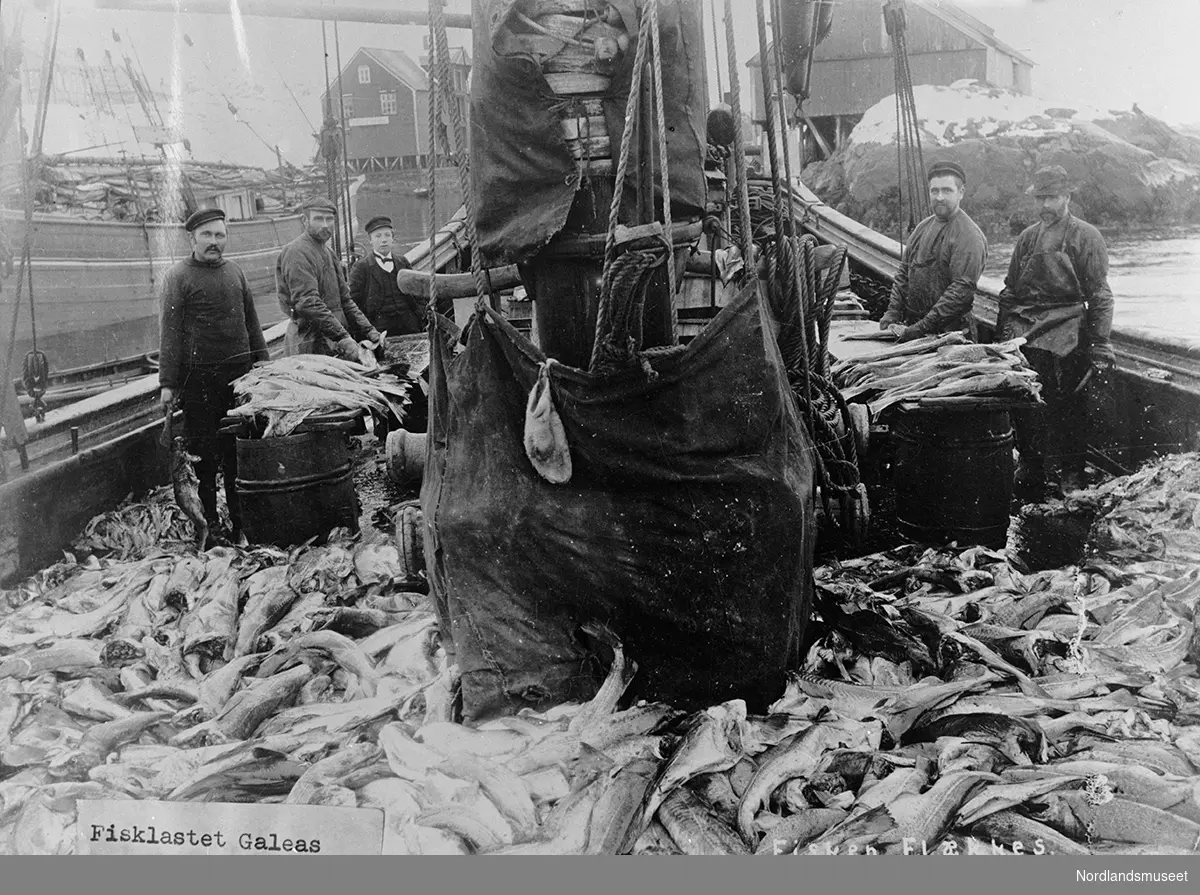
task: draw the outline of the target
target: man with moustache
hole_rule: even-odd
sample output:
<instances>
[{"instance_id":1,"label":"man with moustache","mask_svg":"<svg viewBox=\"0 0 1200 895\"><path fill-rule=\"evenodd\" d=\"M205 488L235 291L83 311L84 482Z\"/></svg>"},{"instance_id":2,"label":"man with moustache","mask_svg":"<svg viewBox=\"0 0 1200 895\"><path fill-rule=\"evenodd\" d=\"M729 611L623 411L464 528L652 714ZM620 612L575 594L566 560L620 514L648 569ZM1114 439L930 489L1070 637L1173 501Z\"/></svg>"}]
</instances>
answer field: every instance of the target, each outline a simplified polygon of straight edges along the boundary
<instances>
[{"instance_id":1,"label":"man with moustache","mask_svg":"<svg viewBox=\"0 0 1200 895\"><path fill-rule=\"evenodd\" d=\"M1038 170L1028 191L1035 196L1040 222L1025 229L1017 240L1001 294L997 330L999 339L1026 338L1023 352L1041 381L1044 406L1015 416L1017 441L1021 459L1016 482L1019 496L1036 500L1043 498L1048 472L1065 493L1082 486L1090 421L1106 398L1116 358L1110 343L1114 298L1107 281L1109 253L1098 229L1074 216L1069 209L1072 186L1064 167L1054 165Z\"/></svg>"},{"instance_id":2,"label":"man with moustache","mask_svg":"<svg viewBox=\"0 0 1200 895\"><path fill-rule=\"evenodd\" d=\"M893 285L888 308L880 322L880 329L892 331L901 342L950 331L970 332L970 317L977 283L986 263L987 243L981 230L960 206L965 193L965 171L955 162L937 161L928 169L927 179L933 214L921 221L912 232Z\"/></svg>"},{"instance_id":3,"label":"man with moustache","mask_svg":"<svg viewBox=\"0 0 1200 895\"><path fill-rule=\"evenodd\" d=\"M236 449L232 439L219 439L218 428L234 401L231 383L250 369L252 363L269 357L248 281L238 265L223 258L227 237L225 214L221 209L203 209L190 216L184 225L191 241L191 255L170 268L163 281L159 360L160 400L165 412L172 410L178 398L182 406L189 452L199 457L196 467L201 500L212 537L221 530L216 498L216 475L219 464L223 468L224 484L233 530L241 528L235 487Z\"/></svg>"},{"instance_id":4,"label":"man with moustache","mask_svg":"<svg viewBox=\"0 0 1200 895\"><path fill-rule=\"evenodd\" d=\"M367 222L365 229L371 242L372 252L354 264L349 274L349 287L351 298L363 311L374 327L391 335L404 335L424 332L426 325L425 308L422 299L404 293L398 288L396 274L398 270L410 269L411 265L403 255L394 255L392 251L394 233L391 219L386 216L375 216Z\"/></svg>"},{"instance_id":5,"label":"man with moustache","mask_svg":"<svg viewBox=\"0 0 1200 895\"><path fill-rule=\"evenodd\" d=\"M289 355L308 353L331 355L355 362L365 362L372 350L378 348L381 336L351 297L341 266L328 245L336 220L336 206L328 200L314 196L301 205L303 232L283 249L277 259L276 284L280 307L290 320L285 337L285 353Z\"/></svg>"}]
</instances>

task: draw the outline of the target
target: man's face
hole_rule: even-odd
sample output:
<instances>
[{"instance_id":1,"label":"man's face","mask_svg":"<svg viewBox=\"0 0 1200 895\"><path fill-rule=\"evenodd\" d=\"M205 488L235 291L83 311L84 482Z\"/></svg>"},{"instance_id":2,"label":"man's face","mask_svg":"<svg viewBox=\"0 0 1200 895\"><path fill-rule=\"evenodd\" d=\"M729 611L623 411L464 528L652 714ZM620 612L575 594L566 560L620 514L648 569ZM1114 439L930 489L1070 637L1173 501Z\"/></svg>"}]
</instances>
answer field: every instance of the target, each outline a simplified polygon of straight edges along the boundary
<instances>
[{"instance_id":1,"label":"man's face","mask_svg":"<svg viewBox=\"0 0 1200 895\"><path fill-rule=\"evenodd\" d=\"M391 252L393 241L393 229L384 227L374 230L370 235L370 239L374 252L385 257Z\"/></svg>"},{"instance_id":2,"label":"man's face","mask_svg":"<svg viewBox=\"0 0 1200 895\"><path fill-rule=\"evenodd\" d=\"M958 210L965 193L964 187L955 175L943 175L932 178L929 182L929 195L932 208L935 215L938 219L943 221L947 220Z\"/></svg>"},{"instance_id":3,"label":"man's face","mask_svg":"<svg viewBox=\"0 0 1200 895\"><path fill-rule=\"evenodd\" d=\"M1040 219L1048 226L1056 223L1066 215L1070 200L1070 196L1066 194L1054 195L1037 196L1036 200Z\"/></svg>"},{"instance_id":4,"label":"man's face","mask_svg":"<svg viewBox=\"0 0 1200 895\"><path fill-rule=\"evenodd\" d=\"M221 260L227 241L227 232L226 223L221 220L214 220L198 226L191 234L192 252L194 257L200 261L214 262Z\"/></svg>"},{"instance_id":5,"label":"man's face","mask_svg":"<svg viewBox=\"0 0 1200 895\"><path fill-rule=\"evenodd\" d=\"M307 212L303 217L305 232L314 239L320 242L325 242L332 236L337 217L329 211L319 209L315 209Z\"/></svg>"}]
</instances>

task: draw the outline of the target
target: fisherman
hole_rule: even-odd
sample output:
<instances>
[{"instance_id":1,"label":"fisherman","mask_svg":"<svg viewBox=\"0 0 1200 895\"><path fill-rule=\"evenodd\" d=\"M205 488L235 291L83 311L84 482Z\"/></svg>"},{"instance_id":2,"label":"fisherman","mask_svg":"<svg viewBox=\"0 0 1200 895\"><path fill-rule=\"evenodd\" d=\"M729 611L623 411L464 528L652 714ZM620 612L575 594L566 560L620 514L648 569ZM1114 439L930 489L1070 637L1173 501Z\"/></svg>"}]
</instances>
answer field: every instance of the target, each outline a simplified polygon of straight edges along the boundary
<instances>
[{"instance_id":1,"label":"fisherman","mask_svg":"<svg viewBox=\"0 0 1200 895\"><path fill-rule=\"evenodd\" d=\"M327 199L312 197L300 206L304 231L281 251L276 264L276 286L280 307L290 319L285 338L285 354L292 355L310 353L332 355L354 362L367 362L372 351L379 349L381 336L351 297L343 271L328 244L336 222L336 206Z\"/></svg>"},{"instance_id":2,"label":"fisherman","mask_svg":"<svg viewBox=\"0 0 1200 895\"><path fill-rule=\"evenodd\" d=\"M1026 338L1022 351L1041 381L1044 408L1020 413L1015 418L1018 449L1020 454L1016 488L1019 497L1042 499L1048 471L1065 493L1082 486L1089 425L1109 394L1115 357L1110 341L1114 300L1107 280L1108 256L1105 241L1097 229L1069 212L1072 185L1064 168L1055 164L1036 171L1030 191L1036 200L1040 221L1022 231L1017 241L1000 296L998 338Z\"/></svg>"},{"instance_id":3,"label":"fisherman","mask_svg":"<svg viewBox=\"0 0 1200 895\"><path fill-rule=\"evenodd\" d=\"M420 299L402 292L397 284L396 271L412 268L404 255L392 255L394 233L391 219L386 216L375 216L368 221L365 228L372 246L372 253L354 264L350 271L349 280L350 296L377 330L384 331L391 335L404 335L424 332L426 327L424 303Z\"/></svg>"},{"instance_id":4,"label":"fisherman","mask_svg":"<svg viewBox=\"0 0 1200 895\"><path fill-rule=\"evenodd\" d=\"M254 362L268 360L269 356L248 281L238 265L223 258L227 240L225 213L216 207L197 211L184 222L192 248L190 256L172 266L163 280L159 360L160 400L164 411L171 412L177 399L181 402L189 452L200 458L196 466L200 497L209 526L210 542L222 530L217 509L216 482L217 466L221 465L234 540L241 529L235 488L236 448L232 439L218 437L219 424L233 404L232 382L248 371Z\"/></svg>"},{"instance_id":5,"label":"fisherman","mask_svg":"<svg viewBox=\"0 0 1200 895\"><path fill-rule=\"evenodd\" d=\"M957 163L937 160L928 170L927 179L933 213L920 222L912 233L893 284L888 307L880 322L880 330L890 330L902 342L928 335L951 331L970 333L970 318L977 283L986 263L987 241L980 229L960 206L965 194L965 172Z\"/></svg>"}]
</instances>

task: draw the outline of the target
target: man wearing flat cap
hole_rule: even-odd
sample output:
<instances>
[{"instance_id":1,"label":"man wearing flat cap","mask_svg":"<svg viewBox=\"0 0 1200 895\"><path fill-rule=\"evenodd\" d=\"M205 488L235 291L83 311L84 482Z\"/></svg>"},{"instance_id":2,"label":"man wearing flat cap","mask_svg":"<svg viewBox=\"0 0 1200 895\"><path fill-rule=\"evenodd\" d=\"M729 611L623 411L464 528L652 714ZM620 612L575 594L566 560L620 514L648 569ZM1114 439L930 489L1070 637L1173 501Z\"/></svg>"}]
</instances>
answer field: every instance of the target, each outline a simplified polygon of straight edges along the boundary
<instances>
[{"instance_id":1,"label":"man wearing flat cap","mask_svg":"<svg viewBox=\"0 0 1200 895\"><path fill-rule=\"evenodd\" d=\"M285 352L290 355L312 353L337 356L353 362L363 362L372 349L378 346L380 335L351 297L346 278L328 243L336 223L336 206L328 200L314 196L301 205L303 232L283 249L277 259L276 284L280 307L290 320L285 338Z\"/></svg>"},{"instance_id":2,"label":"man wearing flat cap","mask_svg":"<svg viewBox=\"0 0 1200 895\"><path fill-rule=\"evenodd\" d=\"M888 308L880 322L880 329L892 331L901 342L950 331L970 332L970 317L977 283L986 263L987 243L981 230L960 206L965 193L966 174L955 162L938 161L928 169L928 187L933 214L921 221L912 232L893 285Z\"/></svg>"},{"instance_id":3,"label":"man wearing flat cap","mask_svg":"<svg viewBox=\"0 0 1200 895\"><path fill-rule=\"evenodd\" d=\"M248 281L237 264L223 258L227 237L225 214L221 209L203 209L190 216L184 226L190 240L191 254L168 270L163 282L160 334L160 399L165 411L172 409L177 399L181 402L190 453L199 457L196 467L201 499L212 539L222 530L216 502L216 477L218 466L222 467L231 525L235 531L241 527L235 488L236 448L232 440L218 438L218 426L234 402L231 383L250 369L252 364L269 356Z\"/></svg>"},{"instance_id":4,"label":"man wearing flat cap","mask_svg":"<svg viewBox=\"0 0 1200 895\"><path fill-rule=\"evenodd\" d=\"M397 271L412 268L405 256L392 254L393 230L391 218L377 215L368 221L365 227L373 250L351 268L349 279L350 295L376 329L392 335L403 335L423 332L426 328L424 303L420 298L407 295L400 290L397 284Z\"/></svg>"},{"instance_id":5,"label":"man wearing flat cap","mask_svg":"<svg viewBox=\"0 0 1200 895\"><path fill-rule=\"evenodd\" d=\"M1065 492L1082 486L1092 404L1103 404L1116 359L1110 341L1114 300L1107 280L1108 252L1099 230L1069 212L1072 185L1064 168L1056 165L1039 169L1028 192L1034 196L1040 220L1019 235L1000 296L998 338L1025 337L1024 354L1041 379L1044 408L1019 414L1015 420L1020 463L1016 491L1027 499L1042 499L1048 473Z\"/></svg>"}]
</instances>

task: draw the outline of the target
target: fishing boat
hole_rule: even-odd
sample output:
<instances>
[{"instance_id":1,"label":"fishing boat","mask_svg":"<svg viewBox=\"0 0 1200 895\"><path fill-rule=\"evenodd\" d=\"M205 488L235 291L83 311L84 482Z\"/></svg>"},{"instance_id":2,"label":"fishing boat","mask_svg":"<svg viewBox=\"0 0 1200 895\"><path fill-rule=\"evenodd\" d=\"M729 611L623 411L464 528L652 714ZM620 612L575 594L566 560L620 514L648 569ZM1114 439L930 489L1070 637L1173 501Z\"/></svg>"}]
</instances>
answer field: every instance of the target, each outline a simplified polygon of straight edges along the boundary
<instances>
[{"instance_id":1,"label":"fishing boat","mask_svg":"<svg viewBox=\"0 0 1200 895\"><path fill-rule=\"evenodd\" d=\"M575 61L575 70L542 72L543 80L561 90L572 113L559 119L540 162L570 188L540 194L544 207L523 217L519 211L499 226L494 197L503 193L498 187L485 196L476 191L476 208L468 207L454 238L461 244L471 242L477 265L471 274L443 280L442 289L460 289L456 296L480 299L476 317L466 336L467 358L435 351L435 382L431 407L431 433L425 492L427 519L426 545L431 556L453 557L457 551L443 539L449 526L437 522L447 491L457 488L444 475L449 439L439 428L454 400L454 368L468 365L471 356L488 353L472 340L491 340L491 352L518 358L507 372L507 391L492 397L510 407L524 404L544 377L543 394L559 395L583 388L571 399L583 404L604 402L585 390L606 379L590 369L604 350L614 348L620 362L634 361L645 377L644 391L632 398L630 373L622 380L623 401L645 402L659 387L651 385L674 363L709 352L719 381L747 368L745 356L724 354L730 335L723 330L735 316L776 318L780 307L768 308L769 300L738 288L736 281L717 273L716 253L738 247L751 257L759 249L738 241L731 222L737 218L736 184L745 179L744 154L749 141L744 134L737 145L728 144L720 164L706 164L704 142L694 142L690 160L676 165L675 198L691 189L694 197L690 209L684 201L679 216L667 220L670 206L660 201L666 185L645 165L628 165L635 174L624 183L625 202L615 220L609 212L621 155L621 141L615 138L623 110L610 100L606 107L600 95L622 63L624 77L629 78L631 59L619 60L620 52L597 64L594 37L589 56ZM1122 422L1123 432L1138 433L1139 450L1106 457L1113 465L1133 464L1145 452L1187 443L1195 413L1198 373L1194 356L1186 347L1119 331L1115 336L1127 419ZM823 292L844 284L843 252L853 273L885 284L898 264L900 245L827 208L794 177L785 194L794 207L794 231L828 247L821 263L814 254L805 276ZM779 478L795 477L800 484L793 489L797 527L804 533L787 575L795 588L786 606L779 605L763 616L776 629L786 633L776 644L774 673L781 673L788 661L794 661L807 613L804 595L805 568L812 563L813 511L811 481L814 470L802 466L772 471ZM616 240L619 226L622 254L644 252L653 271L642 279L641 307L601 307L603 272L611 262L609 241ZM462 543L474 543L492 563L500 554L524 569L541 562L495 514L512 512L513 502L504 496L492 511L470 504L487 533L467 532ZM514 264L534 308L533 341L521 341L498 312L500 276L489 286L489 276ZM834 483L826 479L824 501L836 487L841 487L841 508L836 502L823 506L851 527L865 523L868 512L864 492L850 463L847 482ZM701 402L687 415L671 420L675 435L658 418L644 417L639 421L662 444L679 437L684 444L697 433L698 420L720 415L721 407ZM390 21L388 13L365 10L336 10L258 6L255 15L323 15L342 20ZM813 16L825 14L803 4L807 12L789 23L798 37L780 40L782 52L803 69L806 42L815 31ZM688 109L670 108L669 90L663 91L668 106L662 112L672 127L686 123L695 135L704 132L706 101L695 95ZM625 151L654 154L655 110L649 98L637 108L636 131L641 135ZM551 650L561 677L575 678L584 653L561 637ZM983 282L975 310L985 338L994 324L996 284ZM563 424L563 408L549 401L566 439L566 453L573 455L589 430L580 420ZM812 420L811 408L804 407L793 389L782 388L774 414ZM446 578L458 575L450 558L450 565L431 570L436 592L441 591L443 610L450 618L455 601L463 598L447 592ZM526 467L522 486L544 497L564 492L532 465ZM856 421L833 414L826 451L844 444ZM581 488L592 501L630 470L617 467ZM494 157L483 157L476 146L471 169L475 176L505 174ZM24 543L38 543L41 556L47 543L61 544L71 524L54 527L55 537L25 536ZM514 699L512 693L479 695L481 713ZM679 86L704 82L703 72L683 69L677 74ZM810 443L796 455L814 456L811 430L800 425L797 444ZM462 419L452 424L455 431L491 431L477 420ZM766 347L767 366L778 371L780 344ZM821 321L809 319L798 323L811 328L812 343L820 345ZM656 263L650 255L670 245L673 264ZM139 0L136 9L169 12L168 5ZM494 54L490 40L483 40L476 48L477 60ZM523 179L521 201L527 205L538 190ZM129 400L145 402L149 387L129 385L127 395L146 394ZM686 10L672 27L699 29L698 21L688 22ZM504 106L479 85L476 100ZM535 702L545 680L525 682ZM523 148L528 144L510 128L505 140ZM668 464L656 470L669 481L679 473ZM494 451L495 438L469 452ZM512 589L533 590L530 581L512 582ZM585 471L598 461L585 455L579 467ZM156 423L146 422L141 430L142 443ZM638 344L633 353L623 353L630 337ZM710 206L709 195L719 195L724 205ZM673 272L678 299L669 299ZM704 222L716 210L718 228ZM676 682L661 682L671 697ZM606 330L607 341L597 338L597 325ZM123 449L112 447L105 451L116 458ZM686 546L679 553L690 557L695 549ZM822 323L836 335L839 324ZM646 96L655 96L647 75ZM517 31L510 38L531 42ZM479 645L464 643L467 655ZM1146 425L1146 414L1150 412L1154 429ZM64 426L55 427L61 440L64 436ZM532 463L517 456L508 462ZM661 648L661 639L646 652ZM426 288L436 290L437 277ZM29 568L28 560L13 567ZM492 141L492 150L506 141ZM703 700L717 695L706 690ZM737 541L737 531L725 533ZM800 363L793 349L792 364ZM538 43L529 43L536 55ZM481 681L490 673L481 669ZM528 178L529 167L520 170ZM110 407L103 412L120 413Z\"/></svg>"},{"instance_id":2,"label":"fishing boat","mask_svg":"<svg viewBox=\"0 0 1200 895\"><path fill-rule=\"evenodd\" d=\"M33 346L33 329L36 325L37 346L62 370L88 367L103 375L106 366L125 367L117 361L132 359L144 363L144 355L157 353L159 307L162 278L170 267L189 253L186 236L179 226L173 224L85 220L73 216L37 213L33 216L31 268L34 296L32 316L27 291L20 309L15 309L16 286L7 284L0 296L0 316L6 323L16 316L15 358L22 358ZM274 302L274 266L279 250L299 232L299 218L296 214L228 221L228 257L244 270L266 323L279 317ZM11 234L22 234L25 228L22 214L10 210L0 212L0 226Z\"/></svg>"}]
</instances>

